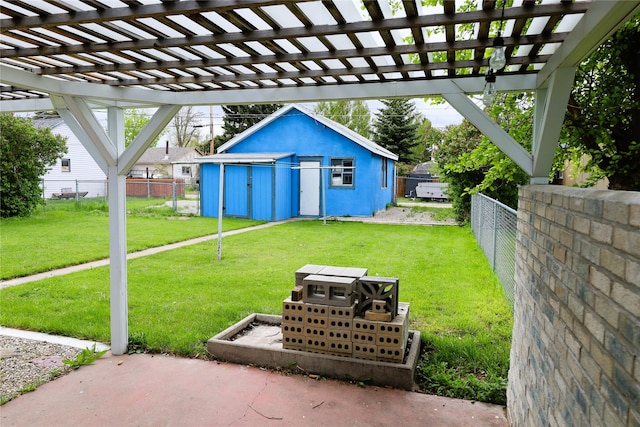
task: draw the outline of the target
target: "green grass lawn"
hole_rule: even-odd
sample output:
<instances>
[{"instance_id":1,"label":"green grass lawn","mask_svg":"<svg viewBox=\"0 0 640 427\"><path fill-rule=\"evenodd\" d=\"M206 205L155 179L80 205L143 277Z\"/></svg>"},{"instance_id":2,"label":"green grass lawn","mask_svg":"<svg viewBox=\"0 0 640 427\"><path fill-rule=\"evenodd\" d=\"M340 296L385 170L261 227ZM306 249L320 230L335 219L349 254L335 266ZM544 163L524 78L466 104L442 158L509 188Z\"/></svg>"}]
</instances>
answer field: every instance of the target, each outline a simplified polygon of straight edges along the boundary
<instances>
[{"instance_id":1,"label":"green grass lawn","mask_svg":"<svg viewBox=\"0 0 640 427\"><path fill-rule=\"evenodd\" d=\"M102 199L96 200L83 199L79 204L69 200L49 201L44 209L38 209L31 217L2 219L0 223L0 241L2 248L0 259L0 280L28 275L63 267L105 258L109 257L108 206ZM157 207L166 201L161 199L129 198L127 202L127 208L130 213L127 217L127 252L132 252L205 235L217 233L217 219L194 216L183 216L175 215L170 207ZM228 218L223 221L224 231L255 225L258 221L243 220Z\"/></svg>"},{"instance_id":2,"label":"green grass lawn","mask_svg":"<svg viewBox=\"0 0 640 427\"><path fill-rule=\"evenodd\" d=\"M251 313L281 314L282 299L289 295L294 283L294 272L307 263L368 268L370 275L398 277L400 281L400 301L409 302L411 327L422 332L424 350L419 366L417 379L423 391L443 395L504 404L509 357L512 317L497 280L477 245L469 228L447 227L402 226L339 222L303 221L280 225L239 235L226 237L223 241L223 260L216 260L216 242L212 241L129 261L129 334L153 352L166 352L193 357L205 355L205 340ZM109 276L105 267L0 290L0 323L6 326L109 342ZM171 234L188 222L168 221L164 233Z\"/></svg>"}]
</instances>

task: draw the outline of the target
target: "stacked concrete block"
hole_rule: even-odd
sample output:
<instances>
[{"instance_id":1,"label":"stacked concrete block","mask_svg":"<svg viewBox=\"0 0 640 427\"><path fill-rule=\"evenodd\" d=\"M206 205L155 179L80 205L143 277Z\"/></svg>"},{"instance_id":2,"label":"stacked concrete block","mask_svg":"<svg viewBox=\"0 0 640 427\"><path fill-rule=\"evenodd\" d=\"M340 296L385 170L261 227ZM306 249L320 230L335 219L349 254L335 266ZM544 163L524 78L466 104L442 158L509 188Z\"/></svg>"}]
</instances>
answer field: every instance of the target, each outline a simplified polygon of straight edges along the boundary
<instances>
[{"instance_id":1,"label":"stacked concrete block","mask_svg":"<svg viewBox=\"0 0 640 427\"><path fill-rule=\"evenodd\" d=\"M387 301L383 300L373 300L372 309L365 311L365 319L367 320L389 322L392 318L392 313L389 311L387 311Z\"/></svg>"},{"instance_id":2,"label":"stacked concrete block","mask_svg":"<svg viewBox=\"0 0 640 427\"><path fill-rule=\"evenodd\" d=\"M368 270L364 268L343 267L323 266L324 265L307 264L295 272L295 286L301 286L304 278L310 275L335 276L338 277L349 277L357 279L367 275Z\"/></svg>"},{"instance_id":3,"label":"stacked concrete block","mask_svg":"<svg viewBox=\"0 0 640 427\"><path fill-rule=\"evenodd\" d=\"M355 318L354 321L352 334L354 346L353 357L362 359L375 360L377 359L377 345L376 345L378 325L378 321L371 321L361 318Z\"/></svg>"},{"instance_id":4,"label":"stacked concrete block","mask_svg":"<svg viewBox=\"0 0 640 427\"><path fill-rule=\"evenodd\" d=\"M309 275L303 279L303 301L307 303L324 305L348 307L354 304L356 297L356 279L352 278L332 276L313 275Z\"/></svg>"},{"instance_id":5,"label":"stacked concrete block","mask_svg":"<svg viewBox=\"0 0 640 427\"><path fill-rule=\"evenodd\" d=\"M298 270L295 276L296 284L291 297L284 300L282 321L283 347L289 349L323 353L341 356L401 363L403 360L408 338L408 319L409 305L405 303L398 303L398 279L392 278L366 277L367 269L323 266L309 264ZM358 291L364 288L364 296Z\"/></svg>"},{"instance_id":6,"label":"stacked concrete block","mask_svg":"<svg viewBox=\"0 0 640 427\"><path fill-rule=\"evenodd\" d=\"M303 302L299 301L292 301L291 298L286 298L283 302L282 326L283 342L283 347L291 349L302 350L306 349L306 337L305 333L306 323L306 308Z\"/></svg>"},{"instance_id":7,"label":"stacked concrete block","mask_svg":"<svg viewBox=\"0 0 640 427\"><path fill-rule=\"evenodd\" d=\"M357 282L358 306L357 311L357 315L361 316L365 316L368 310L372 310L374 301L385 301L386 311L391 313L391 319L396 317L398 310L398 294L399 280L396 278L392 278L369 276L363 276Z\"/></svg>"},{"instance_id":8,"label":"stacked concrete block","mask_svg":"<svg viewBox=\"0 0 640 427\"><path fill-rule=\"evenodd\" d=\"M321 265L307 264L295 272L295 287L302 286L304 278L310 275L318 274L325 267Z\"/></svg>"},{"instance_id":9,"label":"stacked concrete block","mask_svg":"<svg viewBox=\"0 0 640 427\"><path fill-rule=\"evenodd\" d=\"M351 356L353 348L352 343L352 327L355 314L356 304L354 303L348 307L336 306L330 306L328 310L328 334L329 353L344 356Z\"/></svg>"},{"instance_id":10,"label":"stacked concrete block","mask_svg":"<svg viewBox=\"0 0 640 427\"><path fill-rule=\"evenodd\" d=\"M409 304L405 303L398 303L398 315L390 322L379 322L376 336L377 354L377 360L397 362L402 362L408 339L408 334Z\"/></svg>"}]
</instances>

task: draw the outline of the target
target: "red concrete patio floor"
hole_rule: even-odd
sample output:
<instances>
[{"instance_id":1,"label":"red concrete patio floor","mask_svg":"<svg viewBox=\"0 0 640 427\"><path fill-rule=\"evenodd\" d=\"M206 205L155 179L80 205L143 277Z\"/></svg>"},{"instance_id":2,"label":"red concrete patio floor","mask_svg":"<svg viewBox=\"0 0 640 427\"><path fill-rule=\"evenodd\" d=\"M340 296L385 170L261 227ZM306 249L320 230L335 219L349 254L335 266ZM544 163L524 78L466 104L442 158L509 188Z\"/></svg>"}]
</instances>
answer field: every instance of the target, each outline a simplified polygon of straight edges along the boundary
<instances>
[{"instance_id":1,"label":"red concrete patio floor","mask_svg":"<svg viewBox=\"0 0 640 427\"><path fill-rule=\"evenodd\" d=\"M350 383L322 379L318 380L300 375L289 375L253 367L210 361L146 355L114 356L108 353L92 365L83 367L18 398L0 407L0 423L1 427L18 426L173 426L353 426L506 426L505 407L371 386L360 387Z\"/></svg>"}]
</instances>

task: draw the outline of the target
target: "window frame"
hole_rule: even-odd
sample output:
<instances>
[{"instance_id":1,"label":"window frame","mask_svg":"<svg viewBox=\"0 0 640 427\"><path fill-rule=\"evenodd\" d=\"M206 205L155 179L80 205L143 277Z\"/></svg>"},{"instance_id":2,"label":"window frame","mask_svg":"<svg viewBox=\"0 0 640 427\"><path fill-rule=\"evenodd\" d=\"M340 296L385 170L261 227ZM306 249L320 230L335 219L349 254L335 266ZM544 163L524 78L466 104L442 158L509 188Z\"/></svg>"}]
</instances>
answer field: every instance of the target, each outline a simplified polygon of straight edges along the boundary
<instances>
[{"instance_id":1,"label":"window frame","mask_svg":"<svg viewBox=\"0 0 640 427\"><path fill-rule=\"evenodd\" d=\"M383 189L387 189L388 187L388 163L387 159L383 157L381 160L382 160L381 167L381 180L382 180L381 184L381 188Z\"/></svg>"},{"instance_id":2,"label":"window frame","mask_svg":"<svg viewBox=\"0 0 640 427\"><path fill-rule=\"evenodd\" d=\"M69 158L61 158L61 172L66 173L67 173L71 172L71 168L70 163L71 165L71 159ZM67 163L65 167L65 162Z\"/></svg>"},{"instance_id":3,"label":"window frame","mask_svg":"<svg viewBox=\"0 0 640 427\"><path fill-rule=\"evenodd\" d=\"M335 188L355 188L355 157L332 157L330 160L330 187ZM345 178L350 176L350 183L345 183ZM340 183L335 183L333 179L338 178L340 179ZM352 166L345 166L345 162L350 162Z\"/></svg>"}]
</instances>

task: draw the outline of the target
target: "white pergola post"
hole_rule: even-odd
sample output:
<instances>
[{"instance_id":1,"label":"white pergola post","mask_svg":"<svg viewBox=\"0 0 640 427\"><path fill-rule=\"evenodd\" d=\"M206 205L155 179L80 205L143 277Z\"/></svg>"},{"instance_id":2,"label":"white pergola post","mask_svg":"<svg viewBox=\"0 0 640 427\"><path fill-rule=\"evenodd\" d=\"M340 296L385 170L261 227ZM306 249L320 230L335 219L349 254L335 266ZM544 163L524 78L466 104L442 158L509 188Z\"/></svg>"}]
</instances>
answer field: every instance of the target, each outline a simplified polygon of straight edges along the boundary
<instances>
[{"instance_id":1,"label":"white pergola post","mask_svg":"<svg viewBox=\"0 0 640 427\"><path fill-rule=\"evenodd\" d=\"M220 166L219 175L219 188L218 211L218 227L217 250L217 259L221 261L222 251L222 231L223 229L222 224L224 212L224 178L225 166L224 162L221 162L219 168Z\"/></svg>"},{"instance_id":2,"label":"white pergola post","mask_svg":"<svg viewBox=\"0 0 640 427\"><path fill-rule=\"evenodd\" d=\"M84 99L72 96L50 94L52 101L58 112L107 176L108 180L107 186L109 198L110 288L111 350L114 355L126 354L128 339L128 315L126 221L126 176L137 160L181 108L177 105L166 105L159 107L150 120L134 139L129 147L125 148L124 110L119 107L107 107L107 132L106 134Z\"/></svg>"},{"instance_id":3,"label":"white pergola post","mask_svg":"<svg viewBox=\"0 0 640 427\"><path fill-rule=\"evenodd\" d=\"M551 74L547 88L537 89L534 111L533 139L532 144L533 165L530 182L532 184L549 184L549 176L553 163L555 151L558 145L560 133L566 112L566 108L572 87L576 69L574 66L567 68L558 68Z\"/></svg>"},{"instance_id":4,"label":"white pergola post","mask_svg":"<svg viewBox=\"0 0 640 427\"><path fill-rule=\"evenodd\" d=\"M119 174L118 165L108 166L109 216L110 256L110 306L111 328L111 351L115 356L127 353L128 335L128 302L127 261L126 256L127 252L126 231L126 175ZM118 157L122 154L125 148L124 127L124 113L121 108L111 107L108 110L108 134L116 149Z\"/></svg>"}]
</instances>

